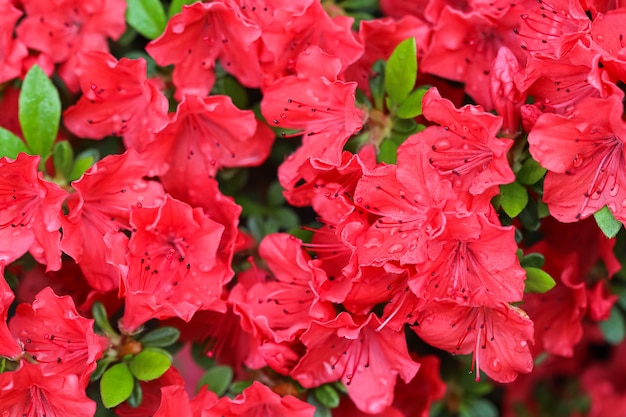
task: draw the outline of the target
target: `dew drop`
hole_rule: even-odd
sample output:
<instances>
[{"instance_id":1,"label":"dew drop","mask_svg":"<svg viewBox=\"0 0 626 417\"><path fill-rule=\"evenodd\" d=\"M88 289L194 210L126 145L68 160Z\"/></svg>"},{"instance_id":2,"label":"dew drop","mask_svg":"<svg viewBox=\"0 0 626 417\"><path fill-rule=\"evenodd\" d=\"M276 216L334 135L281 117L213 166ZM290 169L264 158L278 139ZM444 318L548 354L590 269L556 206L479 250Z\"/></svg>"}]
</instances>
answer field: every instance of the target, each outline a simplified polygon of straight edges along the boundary
<instances>
[{"instance_id":1,"label":"dew drop","mask_svg":"<svg viewBox=\"0 0 626 417\"><path fill-rule=\"evenodd\" d=\"M281 119L286 119L286 117L287 117L285 113L280 113L279 115Z\"/></svg>"},{"instance_id":2,"label":"dew drop","mask_svg":"<svg viewBox=\"0 0 626 417\"><path fill-rule=\"evenodd\" d=\"M574 157L572 162L574 167L578 167L582 165L583 161L583 156L580 154L576 154Z\"/></svg>"},{"instance_id":3,"label":"dew drop","mask_svg":"<svg viewBox=\"0 0 626 417\"><path fill-rule=\"evenodd\" d=\"M95 91L97 88L98 87L94 84L91 84L90 89Z\"/></svg>"},{"instance_id":4,"label":"dew drop","mask_svg":"<svg viewBox=\"0 0 626 417\"><path fill-rule=\"evenodd\" d=\"M137 202L136 205L137 208L142 208L143 206L141 202Z\"/></svg>"},{"instance_id":5,"label":"dew drop","mask_svg":"<svg viewBox=\"0 0 626 417\"><path fill-rule=\"evenodd\" d=\"M598 35L597 34L596 39L598 42L602 42L604 41L604 37L602 35Z\"/></svg>"},{"instance_id":6,"label":"dew drop","mask_svg":"<svg viewBox=\"0 0 626 417\"><path fill-rule=\"evenodd\" d=\"M43 337L45 338L43 339L50 339L50 335L48 333L44 333Z\"/></svg>"},{"instance_id":7,"label":"dew drop","mask_svg":"<svg viewBox=\"0 0 626 417\"><path fill-rule=\"evenodd\" d=\"M621 207L625 207L626 209L626 199L624 200L620 203Z\"/></svg>"},{"instance_id":8,"label":"dew drop","mask_svg":"<svg viewBox=\"0 0 626 417\"><path fill-rule=\"evenodd\" d=\"M404 246L400 244L395 244L390 247L389 246L388 252L391 254L397 253L402 251L404 248Z\"/></svg>"},{"instance_id":9,"label":"dew drop","mask_svg":"<svg viewBox=\"0 0 626 417\"><path fill-rule=\"evenodd\" d=\"M449 141L444 139L435 142L433 146L433 150L438 151L445 151L450 149L451 145Z\"/></svg>"},{"instance_id":10,"label":"dew drop","mask_svg":"<svg viewBox=\"0 0 626 417\"><path fill-rule=\"evenodd\" d=\"M502 368L502 365L499 359L495 357L493 358L492 358L490 363L493 370L497 372L498 371Z\"/></svg>"}]
</instances>

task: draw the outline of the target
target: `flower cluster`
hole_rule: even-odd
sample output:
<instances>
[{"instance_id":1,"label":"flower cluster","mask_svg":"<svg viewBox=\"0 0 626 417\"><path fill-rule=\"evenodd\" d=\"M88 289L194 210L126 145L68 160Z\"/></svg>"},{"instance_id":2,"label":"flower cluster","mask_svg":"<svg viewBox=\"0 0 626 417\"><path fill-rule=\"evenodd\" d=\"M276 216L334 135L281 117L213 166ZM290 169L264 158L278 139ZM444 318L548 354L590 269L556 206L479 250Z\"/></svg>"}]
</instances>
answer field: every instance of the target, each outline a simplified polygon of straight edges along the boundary
<instances>
[{"instance_id":1,"label":"flower cluster","mask_svg":"<svg viewBox=\"0 0 626 417\"><path fill-rule=\"evenodd\" d=\"M625 120L626 43L621 32L626 10L619 2L592 0L451 1L439 0L324 1L230 0L164 2L128 0L0 0L0 253L0 415L7 416L215 416L497 416L496 403L503 415L601 416L626 414L625 387L619 381L626 329L626 246L616 237L626 219L626 124ZM557 381L581 375L566 393ZM555 401L537 394L537 387L549 389Z\"/></svg>"}]
</instances>

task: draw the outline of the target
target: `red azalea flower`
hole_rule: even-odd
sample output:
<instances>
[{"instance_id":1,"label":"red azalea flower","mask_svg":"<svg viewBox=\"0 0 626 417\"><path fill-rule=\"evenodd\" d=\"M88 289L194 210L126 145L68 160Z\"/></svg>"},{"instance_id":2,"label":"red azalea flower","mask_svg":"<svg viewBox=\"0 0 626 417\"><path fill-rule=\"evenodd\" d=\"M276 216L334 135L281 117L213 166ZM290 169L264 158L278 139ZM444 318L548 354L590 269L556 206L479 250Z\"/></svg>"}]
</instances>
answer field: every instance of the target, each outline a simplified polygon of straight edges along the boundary
<instances>
[{"instance_id":1,"label":"red azalea flower","mask_svg":"<svg viewBox=\"0 0 626 417\"><path fill-rule=\"evenodd\" d=\"M85 389L75 374L62 374L45 372L46 368L36 364L23 362L20 368L16 371L4 372L0 374L0 415L13 416L39 417L43 416L54 417L93 417L96 410L96 403L86 396Z\"/></svg>"},{"instance_id":2,"label":"red azalea flower","mask_svg":"<svg viewBox=\"0 0 626 417\"><path fill-rule=\"evenodd\" d=\"M524 73L520 68L519 62L517 58L508 48L503 46L500 49L493 63L491 74L490 92L492 101L497 114L501 116L503 120L502 133L509 137L514 138L519 133L521 117L520 111L521 107L526 101L527 94L521 86L520 80Z\"/></svg>"},{"instance_id":3,"label":"red azalea flower","mask_svg":"<svg viewBox=\"0 0 626 417\"><path fill-rule=\"evenodd\" d=\"M268 123L280 128L297 130L304 136L302 146L280 166L278 176L281 183L287 189L292 189L300 177L297 172L300 167L310 159L316 163L333 166L340 166L343 147L351 135L360 130L364 119L364 112L355 106L355 97L356 83L345 83L336 79L341 66L340 61L325 54L316 46L300 54L296 66L297 74L279 79L266 88L261 103L261 110Z\"/></svg>"},{"instance_id":4,"label":"red azalea flower","mask_svg":"<svg viewBox=\"0 0 626 417\"><path fill-rule=\"evenodd\" d=\"M313 322L307 331L302 335L301 340L307 347L307 351L290 375L306 388L315 387L325 383L340 380L346 385L349 395L359 409L368 413L379 413L392 403L397 374L406 382L410 381L418 371L420 365L412 361L408 354L403 332L397 332L381 325L380 321L373 313L366 317L358 317L356 323L350 314L342 312L332 321L325 323Z\"/></svg>"},{"instance_id":5,"label":"red azalea flower","mask_svg":"<svg viewBox=\"0 0 626 417\"><path fill-rule=\"evenodd\" d=\"M185 381L176 368L172 366L160 377L151 381L137 381L140 385L142 393L142 401L139 407L132 407L126 401L115 408L115 414L120 417L133 417L158 416L160 412L162 417L191 417L190 410L187 409L189 400L185 392ZM167 412L175 399L177 399L178 413L174 414Z\"/></svg>"},{"instance_id":6,"label":"red azalea flower","mask_svg":"<svg viewBox=\"0 0 626 417\"><path fill-rule=\"evenodd\" d=\"M18 38L24 42L29 48L42 52L51 57L55 63L64 63L59 73L71 91L78 90L78 81L76 76L77 56L80 52L97 51L105 53L109 51L107 38L118 39L124 32L126 28L125 21L126 2L122 0L94 0L88 1L66 0L43 1L39 0L23 0L22 3L27 15L17 28Z\"/></svg>"},{"instance_id":7,"label":"red azalea flower","mask_svg":"<svg viewBox=\"0 0 626 417\"><path fill-rule=\"evenodd\" d=\"M296 13L284 10L278 10L275 18L271 25L264 28L262 36L263 53L261 57L261 64L264 77L263 85L266 86L281 78L302 71L297 68L300 55L310 48L319 48L324 54L340 60L341 73L358 59L363 54L363 47L355 38L351 28L354 19L343 16L338 16L330 18L321 3L313 0L303 13ZM325 64L315 61L314 65L322 69Z\"/></svg>"},{"instance_id":8,"label":"red azalea flower","mask_svg":"<svg viewBox=\"0 0 626 417\"><path fill-rule=\"evenodd\" d=\"M16 260L29 251L38 262L47 265L47 270L58 270L61 266L61 253L59 249L61 206L68 194L55 184L44 180L42 174L38 172L39 156L32 156L20 153L15 161L3 156L0 161L0 260L8 264Z\"/></svg>"},{"instance_id":9,"label":"red azalea flower","mask_svg":"<svg viewBox=\"0 0 626 417\"><path fill-rule=\"evenodd\" d=\"M543 114L534 126L528 137L531 155L548 170L545 180L543 201L548 205L551 215L561 222L572 222L586 218L607 205L616 218L621 221L626 221L626 157L624 151L624 141L626 137L626 126L622 119L623 108L622 103L623 93L603 99L588 98L580 103L569 117L553 114Z\"/></svg>"},{"instance_id":10,"label":"red azalea flower","mask_svg":"<svg viewBox=\"0 0 626 417\"><path fill-rule=\"evenodd\" d=\"M507 153L514 141L496 137L502 125L502 118L485 112L480 106L465 106L457 110L450 101L442 98L437 89L433 88L426 93L423 99L423 112L425 117L440 126L432 126L412 137L414 141L422 140L430 146L431 150L428 154L429 162L439 174L451 181L455 188L469 192L473 195L488 194L487 199L499 192L498 185L511 183L516 179L507 159Z\"/></svg>"},{"instance_id":11,"label":"red azalea flower","mask_svg":"<svg viewBox=\"0 0 626 417\"><path fill-rule=\"evenodd\" d=\"M251 416L294 417L312 417L315 413L315 407L290 395L282 397L277 394L265 385L256 380L251 386L247 388L239 395L233 399L226 397L222 397L218 402L203 410L201 417L230 417Z\"/></svg>"},{"instance_id":12,"label":"red azalea flower","mask_svg":"<svg viewBox=\"0 0 626 417\"><path fill-rule=\"evenodd\" d=\"M134 330L149 319L158 318L179 317L188 322L196 311L215 308L224 304L220 299L223 284L231 277L215 260L217 250L224 227L206 216L200 208L193 208L166 195L165 201L157 207L146 207L133 209L130 222L133 227L133 233L129 241L128 272L122 279L123 284L119 293L125 297L124 328L130 331Z\"/></svg>"},{"instance_id":13,"label":"red azalea flower","mask_svg":"<svg viewBox=\"0 0 626 417\"><path fill-rule=\"evenodd\" d=\"M275 342L292 341L299 332L307 328L313 319L324 321L334 317L335 311L332 305L327 302L320 302L314 288L317 283L325 281L326 277L322 270L311 265L311 259L301 247L302 242L294 237L286 234L273 234L265 237L259 246L259 254L274 276L264 282L259 282L246 288L240 283L232 290L230 300L237 304L237 310L249 310L248 316L257 321L266 322L271 332Z\"/></svg>"},{"instance_id":14,"label":"red azalea flower","mask_svg":"<svg viewBox=\"0 0 626 417\"><path fill-rule=\"evenodd\" d=\"M78 71L82 95L79 101L64 112L63 121L68 130L81 138L100 139L110 135L123 136L126 146L141 150L148 143L152 141L155 133L165 126L168 121L167 113L168 105L167 100L152 81L146 79L146 63L144 59L133 60L126 58L118 60L106 53L98 52L90 52L80 55L80 65Z\"/></svg>"},{"instance_id":15,"label":"red azalea flower","mask_svg":"<svg viewBox=\"0 0 626 417\"><path fill-rule=\"evenodd\" d=\"M15 358L19 356L22 352L22 350L10 332L7 323L8 311L15 297L4 277L4 262L0 260L0 356Z\"/></svg>"},{"instance_id":16,"label":"red azalea flower","mask_svg":"<svg viewBox=\"0 0 626 417\"><path fill-rule=\"evenodd\" d=\"M28 55L27 47L19 40L14 38L15 23L19 20L23 13L14 6L11 0L0 0L0 10L4 11L0 17L0 55L0 84L22 75L22 62Z\"/></svg>"},{"instance_id":17,"label":"red azalea flower","mask_svg":"<svg viewBox=\"0 0 626 417\"><path fill-rule=\"evenodd\" d=\"M160 66L174 64L173 82L176 87L176 98L180 100L186 94L204 97L210 92L215 80L214 67L218 58L224 69L236 77L240 83L248 87L255 88L261 86L261 74L257 54L257 40L261 34L260 28L243 17L237 7L230 2L214 1L210 3L198 2L189 6L184 6L181 12L170 19L162 35L147 45L146 50Z\"/></svg>"},{"instance_id":18,"label":"red azalea flower","mask_svg":"<svg viewBox=\"0 0 626 417\"><path fill-rule=\"evenodd\" d=\"M433 30L429 48L425 52L419 67L421 71L456 81L460 81L466 84L465 91L479 104L489 110L493 108L489 91L490 71L494 60L500 47L504 46L515 47L517 40L512 30L517 23L513 17L519 16L518 8L508 4L494 17L490 10L475 10L467 12L454 9L448 5L444 7Z\"/></svg>"},{"instance_id":19,"label":"red azalea flower","mask_svg":"<svg viewBox=\"0 0 626 417\"><path fill-rule=\"evenodd\" d=\"M78 263L91 286L98 291L105 292L119 287L119 271L107 261L107 253L112 249L104 237L108 234L116 234L131 228L129 222L131 207L146 205L152 206L164 200L164 193L161 185L154 181L143 180L148 171L147 163L131 149L123 154L107 156L88 169L79 180L71 183L76 192L68 200L69 214L62 219L64 236L61 245L62 249Z\"/></svg>"},{"instance_id":20,"label":"red azalea flower","mask_svg":"<svg viewBox=\"0 0 626 417\"><path fill-rule=\"evenodd\" d=\"M94 321L80 316L77 312L73 300L68 296L60 297L54 294L53 290L47 287L38 294L32 304L23 303L17 306L15 315L10 322L10 329L17 340L22 344L24 351L33 357L40 365L45 373L54 373L60 375L76 374L84 387L88 383L90 374L96 368L96 360L100 359L104 350L108 345L108 340L95 334L93 328Z\"/></svg>"},{"instance_id":21,"label":"red azalea flower","mask_svg":"<svg viewBox=\"0 0 626 417\"><path fill-rule=\"evenodd\" d=\"M275 135L257 135L257 122L252 111L243 111L235 107L229 96L211 96L202 99L196 96L185 95L168 125L156 135L154 141L145 147L142 155L155 167L150 175L159 174L166 190L174 195L184 195L189 183L214 176L220 168L257 165L261 164L269 153Z\"/></svg>"},{"instance_id":22,"label":"red azalea flower","mask_svg":"<svg viewBox=\"0 0 626 417\"><path fill-rule=\"evenodd\" d=\"M491 223L483 214L469 213L445 213L445 225L440 233L426 241L427 260L416 265L418 273L409 278L409 284L412 290L417 296L428 300L453 301L459 304L494 307L504 302L520 301L523 296L525 272L521 267L516 253L517 247L514 237L514 228Z\"/></svg>"},{"instance_id":23,"label":"red azalea flower","mask_svg":"<svg viewBox=\"0 0 626 417\"><path fill-rule=\"evenodd\" d=\"M497 382L512 382L519 373L528 373L533 369L533 362L529 344L533 342L533 323L522 310L504 303L492 308L483 306L471 307L448 302L444 303L431 303L417 315L417 323L411 328L428 344L455 354L465 354L473 352L472 371L476 372L476 380L480 380L480 369Z\"/></svg>"}]
</instances>

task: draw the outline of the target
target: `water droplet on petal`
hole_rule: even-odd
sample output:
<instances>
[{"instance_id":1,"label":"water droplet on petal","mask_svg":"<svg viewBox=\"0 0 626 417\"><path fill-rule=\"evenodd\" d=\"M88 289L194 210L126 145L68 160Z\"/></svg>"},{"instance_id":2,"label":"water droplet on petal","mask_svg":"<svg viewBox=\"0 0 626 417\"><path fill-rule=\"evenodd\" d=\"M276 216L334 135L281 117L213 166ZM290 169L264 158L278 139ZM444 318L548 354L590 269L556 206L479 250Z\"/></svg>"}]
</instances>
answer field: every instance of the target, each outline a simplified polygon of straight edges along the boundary
<instances>
[{"instance_id":1,"label":"water droplet on petal","mask_svg":"<svg viewBox=\"0 0 626 417\"><path fill-rule=\"evenodd\" d=\"M142 208L143 206L141 202L137 202L136 205L137 208Z\"/></svg>"},{"instance_id":2,"label":"water droplet on petal","mask_svg":"<svg viewBox=\"0 0 626 417\"><path fill-rule=\"evenodd\" d=\"M45 338L43 339L50 339L50 335L48 333L44 333L43 337Z\"/></svg>"},{"instance_id":3,"label":"water droplet on petal","mask_svg":"<svg viewBox=\"0 0 626 417\"><path fill-rule=\"evenodd\" d=\"M580 167L583 162L583 156L580 154L576 154L573 158L573 162L572 162L574 167Z\"/></svg>"},{"instance_id":4,"label":"water droplet on petal","mask_svg":"<svg viewBox=\"0 0 626 417\"><path fill-rule=\"evenodd\" d=\"M391 254L397 253L402 251L404 248L404 246L400 244L395 244L390 247L389 246L388 252Z\"/></svg>"},{"instance_id":5,"label":"water droplet on petal","mask_svg":"<svg viewBox=\"0 0 626 417\"><path fill-rule=\"evenodd\" d=\"M502 366L501 362L498 358L494 357L493 359L492 357L490 364L492 369L497 372L498 371L502 368Z\"/></svg>"},{"instance_id":6,"label":"water droplet on petal","mask_svg":"<svg viewBox=\"0 0 626 417\"><path fill-rule=\"evenodd\" d=\"M438 151L445 151L451 148L451 145L449 141L445 139L443 139L435 142L433 146L433 150Z\"/></svg>"},{"instance_id":7,"label":"water droplet on petal","mask_svg":"<svg viewBox=\"0 0 626 417\"><path fill-rule=\"evenodd\" d=\"M285 113L281 113L279 114L280 118L285 119L287 118L285 117L287 117Z\"/></svg>"},{"instance_id":8,"label":"water droplet on petal","mask_svg":"<svg viewBox=\"0 0 626 417\"><path fill-rule=\"evenodd\" d=\"M604 41L604 37L602 35L598 35L597 34L596 39L598 42L602 42Z\"/></svg>"}]
</instances>

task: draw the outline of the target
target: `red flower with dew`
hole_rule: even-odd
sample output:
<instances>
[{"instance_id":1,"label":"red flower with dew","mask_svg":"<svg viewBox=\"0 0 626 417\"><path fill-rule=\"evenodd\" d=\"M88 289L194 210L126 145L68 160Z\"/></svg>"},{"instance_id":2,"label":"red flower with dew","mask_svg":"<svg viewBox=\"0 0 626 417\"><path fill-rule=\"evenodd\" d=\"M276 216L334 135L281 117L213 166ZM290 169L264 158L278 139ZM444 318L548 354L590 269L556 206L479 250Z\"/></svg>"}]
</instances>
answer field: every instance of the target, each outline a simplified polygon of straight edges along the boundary
<instances>
[{"instance_id":1,"label":"red flower with dew","mask_svg":"<svg viewBox=\"0 0 626 417\"><path fill-rule=\"evenodd\" d=\"M108 346L108 340L94 333L93 327L94 321L80 316L77 312L72 298L68 296L58 297L51 288L45 287L36 297L32 304L23 303L19 305L9 324L11 331L15 337L22 345L25 353L37 361L43 372L60 375L76 374L79 378L80 382L84 387L88 384L90 375L96 367L96 361L102 357L103 352Z\"/></svg>"},{"instance_id":2,"label":"red flower with dew","mask_svg":"<svg viewBox=\"0 0 626 417\"><path fill-rule=\"evenodd\" d=\"M8 311L15 297L4 277L4 262L0 260L0 356L15 358L19 356L22 352L21 348L10 332L7 323Z\"/></svg>"},{"instance_id":3,"label":"red flower with dew","mask_svg":"<svg viewBox=\"0 0 626 417\"><path fill-rule=\"evenodd\" d=\"M218 59L225 70L235 76L241 84L253 88L260 87L262 74L258 63L257 40L261 35L261 30L254 24L242 16L238 6L230 2L215 1L208 3L197 2L189 6L185 5L180 13L170 19L162 35L148 44L146 50L160 66L174 64L173 82L176 87L176 97L179 101L186 94L202 97L208 95L215 81L214 66Z\"/></svg>"},{"instance_id":4,"label":"red flower with dew","mask_svg":"<svg viewBox=\"0 0 626 417\"><path fill-rule=\"evenodd\" d=\"M125 20L126 2L122 0L92 0L88 1L64 0L43 1L39 0L25 0L21 2L26 12L26 17L19 25L17 29L18 38L30 48L42 52L51 57L54 62L64 63L59 71L62 78L66 83L71 91L77 90L78 86L76 67L79 63L78 54L82 52L97 51L108 53L109 49L107 38L117 40L126 30Z\"/></svg>"},{"instance_id":5,"label":"red flower with dew","mask_svg":"<svg viewBox=\"0 0 626 417\"><path fill-rule=\"evenodd\" d=\"M531 155L543 166L548 169L544 183L544 192L543 201L548 205L551 215L561 222L573 222L588 217L605 206L609 208L615 217L622 222L626 221L626 154L624 150L624 142L626 138L626 124L622 119L622 94L602 99L589 98L579 103L571 115L566 117L554 114L543 114L537 121L528 137Z\"/></svg>"},{"instance_id":6,"label":"red flower with dew","mask_svg":"<svg viewBox=\"0 0 626 417\"><path fill-rule=\"evenodd\" d=\"M217 263L215 259L224 226L208 218L200 208L192 208L184 203L167 196L160 206L136 208L132 210L130 222L134 230L129 242L128 271L123 278L120 292L125 298L125 310L123 320L123 327L130 331L137 329L140 325L153 318L179 317L188 322L196 311L223 307L224 303L220 299L223 284L231 278L227 270Z\"/></svg>"},{"instance_id":7,"label":"red flower with dew","mask_svg":"<svg viewBox=\"0 0 626 417\"><path fill-rule=\"evenodd\" d=\"M325 383L341 380L347 388L349 396L360 410L372 414L381 412L392 403L394 386L398 375L406 382L410 381L418 371L420 365L413 361L408 355L404 332L396 332L383 325L373 313L366 317L362 316L355 319L348 313L342 312L334 320L324 323L314 321L300 339L308 350L290 375L304 387L309 389Z\"/></svg>"},{"instance_id":8,"label":"red flower with dew","mask_svg":"<svg viewBox=\"0 0 626 417\"><path fill-rule=\"evenodd\" d=\"M13 416L39 417L43 416L54 417L93 417L96 411L96 403L86 396L84 385L80 382L78 377L74 374L60 374L53 372L47 372L46 368L39 365L23 362L20 368L14 371L0 373L0 415Z\"/></svg>"},{"instance_id":9,"label":"red flower with dew","mask_svg":"<svg viewBox=\"0 0 626 417\"><path fill-rule=\"evenodd\" d=\"M519 263L513 227L505 227L490 222L485 215L478 213L445 213L445 225L440 233L431 237L425 244L428 259L416 265L417 273L409 278L409 284L412 290L417 296L428 300L453 301L459 304L478 306L498 306L502 301L509 302L519 301L523 298L525 272Z\"/></svg>"},{"instance_id":10,"label":"red flower with dew","mask_svg":"<svg viewBox=\"0 0 626 417\"><path fill-rule=\"evenodd\" d=\"M14 38L15 23L19 20L23 13L14 6L11 0L0 0L0 9L4 12L0 16L0 84L18 77L22 74L22 65L23 61L28 55L27 47L19 40Z\"/></svg>"},{"instance_id":11,"label":"red flower with dew","mask_svg":"<svg viewBox=\"0 0 626 417\"><path fill-rule=\"evenodd\" d=\"M79 180L72 182L72 186L76 192L71 195L68 201L69 214L62 219L64 236L60 247L77 262L91 286L98 291L105 292L119 287L119 270L107 261L107 254L112 249L105 238L109 234L115 235L131 228L129 222L131 208L144 205L153 206L163 201L165 196L161 185L157 182L144 179L148 172L147 162L139 157L132 149L120 155L110 155L97 162L83 174Z\"/></svg>"},{"instance_id":12,"label":"red flower with dew","mask_svg":"<svg viewBox=\"0 0 626 417\"><path fill-rule=\"evenodd\" d=\"M208 398L210 406L202 412L201 417L228 417L251 416L294 417L312 417L315 413L315 407L291 395L286 395L282 397L260 382L254 381L252 385L247 388L239 395L232 399L225 397L220 398L217 403L212 404L212 398Z\"/></svg>"},{"instance_id":13,"label":"red flower with dew","mask_svg":"<svg viewBox=\"0 0 626 417\"><path fill-rule=\"evenodd\" d=\"M343 147L350 137L361 129L364 119L364 112L355 106L356 83L346 83L336 79L341 67L340 61L327 55L317 47L312 47L301 54L296 65L297 74L281 78L265 88L261 106L262 113L271 125L284 129L296 130L303 135L303 145L280 166L278 176L281 183L287 189L292 189L300 177L297 172L300 167L311 159L312 163L317 163L334 166L340 166ZM282 136L287 136L287 132L282 132Z\"/></svg>"},{"instance_id":14,"label":"red flower with dew","mask_svg":"<svg viewBox=\"0 0 626 417\"><path fill-rule=\"evenodd\" d=\"M174 195L184 194L183 190L189 187L189 183L215 176L218 170L223 167L260 165L268 155L274 138L273 134L266 136L257 134L257 122L252 111L248 110L244 111L237 108L228 96L212 96L201 98L191 95L185 95L167 126L157 134L153 142L145 147L142 154L154 167L151 175L160 175L165 188Z\"/></svg>"},{"instance_id":15,"label":"red flower with dew","mask_svg":"<svg viewBox=\"0 0 626 417\"><path fill-rule=\"evenodd\" d=\"M154 135L168 123L168 101L159 90L156 83L146 78L146 60L122 58L119 61L109 54L101 52L89 52L79 56L80 64L78 70L81 90L83 94L77 103L66 110L63 115L63 121L68 130L81 138L100 139L110 135L123 136L126 146L141 151L145 145L153 140Z\"/></svg>"},{"instance_id":16,"label":"red flower with dew","mask_svg":"<svg viewBox=\"0 0 626 417\"><path fill-rule=\"evenodd\" d=\"M60 229L61 206L68 193L55 184L44 180L42 174L38 172L40 156L32 156L20 153L14 161L6 157L0 158L0 261L4 261L5 265L17 260L29 250L38 263L47 264L47 270L58 270L61 266L61 252L59 248L59 243L61 238Z\"/></svg>"},{"instance_id":17,"label":"red flower with dew","mask_svg":"<svg viewBox=\"0 0 626 417\"><path fill-rule=\"evenodd\" d=\"M336 311L330 303L320 301L315 289L316 285L326 280L326 276L323 270L312 266L310 257L302 248L302 242L293 236L285 234L272 234L265 237L259 246L259 253L272 273L271 279L263 282L259 282L247 288L239 284L232 290L230 300L237 304L237 310L249 310L247 315L258 321L267 323L275 342L292 341L300 331L307 329L313 319L324 321L333 318Z\"/></svg>"},{"instance_id":18,"label":"red flower with dew","mask_svg":"<svg viewBox=\"0 0 626 417\"><path fill-rule=\"evenodd\" d=\"M329 17L321 2L314 1L301 13L284 10L278 10L272 24L264 28L262 36L263 53L261 57L261 65L264 77L263 84L263 89L274 81L301 71L297 67L300 56L312 47L318 48L326 55L340 60L341 74L363 54L363 46L356 40L351 28L354 20L346 16ZM321 68L325 65L316 61L315 65Z\"/></svg>"},{"instance_id":19,"label":"red flower with dew","mask_svg":"<svg viewBox=\"0 0 626 417\"><path fill-rule=\"evenodd\" d=\"M436 88L432 88L423 97L423 112L425 117L440 126L431 126L412 137L411 142L423 141L429 145L431 149L428 153L429 162L441 176L450 180L456 189L469 192L473 195L487 194L488 199L499 192L498 185L511 183L516 179L507 159L507 153L513 144L512 140L496 137L502 125L502 118L485 112L482 107L467 105L457 110L449 100L443 99Z\"/></svg>"},{"instance_id":20,"label":"red flower with dew","mask_svg":"<svg viewBox=\"0 0 626 417\"><path fill-rule=\"evenodd\" d=\"M518 373L529 373L534 366L529 344L533 342L533 323L521 309L502 302L494 308L482 306L472 307L448 302L432 302L417 315L417 322L412 328L426 343L454 354L466 354L473 352L472 370L479 381L481 369L492 379L499 382L510 382L516 379Z\"/></svg>"}]
</instances>

